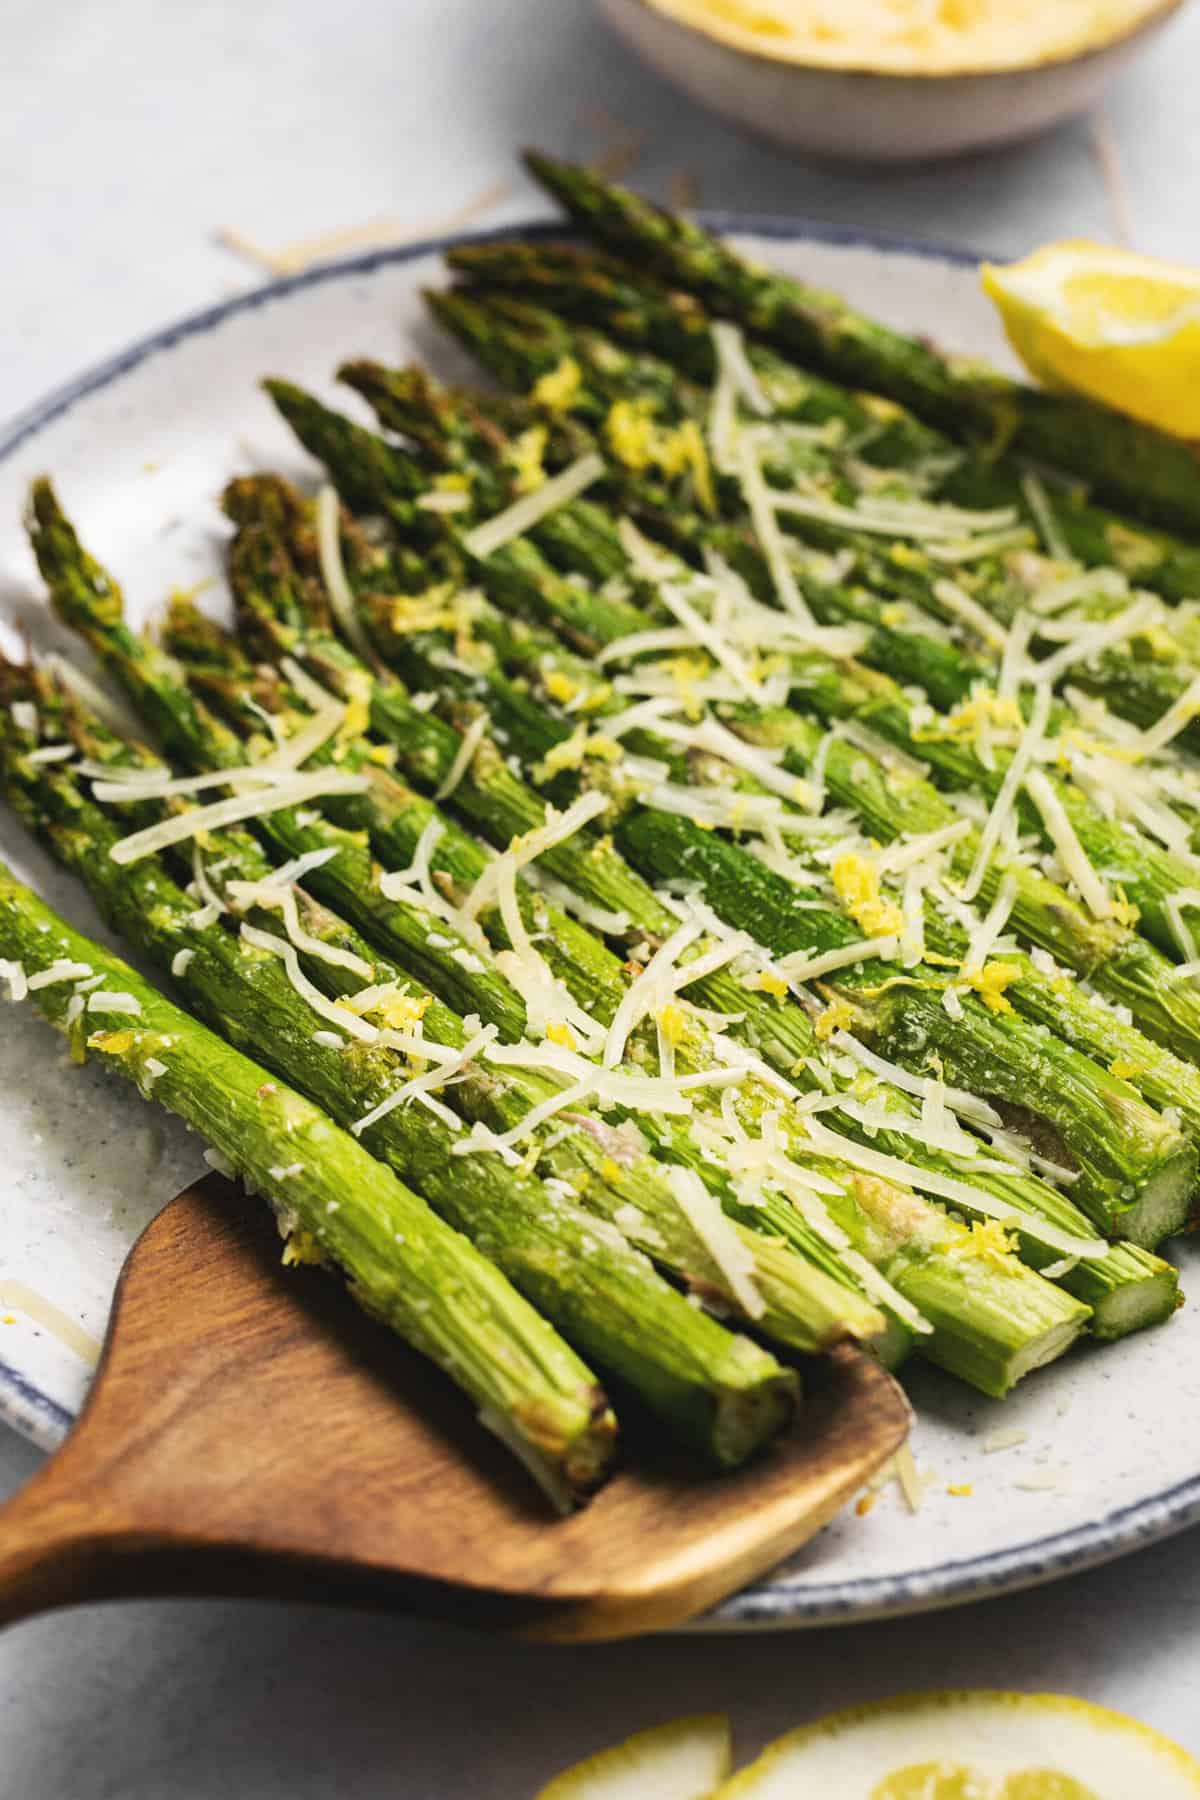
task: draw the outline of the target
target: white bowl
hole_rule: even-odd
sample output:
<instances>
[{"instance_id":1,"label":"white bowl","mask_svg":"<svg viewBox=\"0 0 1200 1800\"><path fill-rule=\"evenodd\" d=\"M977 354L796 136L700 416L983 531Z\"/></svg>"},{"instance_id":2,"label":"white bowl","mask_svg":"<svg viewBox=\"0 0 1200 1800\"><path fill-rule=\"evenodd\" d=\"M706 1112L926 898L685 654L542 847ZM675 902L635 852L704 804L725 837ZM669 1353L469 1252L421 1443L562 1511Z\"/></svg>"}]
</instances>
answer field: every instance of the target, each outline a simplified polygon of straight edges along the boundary
<instances>
[{"instance_id":1,"label":"white bowl","mask_svg":"<svg viewBox=\"0 0 1200 1800\"><path fill-rule=\"evenodd\" d=\"M923 75L830 67L745 48L659 10L651 0L600 0L601 10L621 36L651 67L732 123L789 149L840 159L881 162L935 159L1033 135L1092 108L1109 82L1183 1L1167 0L1122 35L1082 52L1031 66Z\"/></svg>"}]
</instances>

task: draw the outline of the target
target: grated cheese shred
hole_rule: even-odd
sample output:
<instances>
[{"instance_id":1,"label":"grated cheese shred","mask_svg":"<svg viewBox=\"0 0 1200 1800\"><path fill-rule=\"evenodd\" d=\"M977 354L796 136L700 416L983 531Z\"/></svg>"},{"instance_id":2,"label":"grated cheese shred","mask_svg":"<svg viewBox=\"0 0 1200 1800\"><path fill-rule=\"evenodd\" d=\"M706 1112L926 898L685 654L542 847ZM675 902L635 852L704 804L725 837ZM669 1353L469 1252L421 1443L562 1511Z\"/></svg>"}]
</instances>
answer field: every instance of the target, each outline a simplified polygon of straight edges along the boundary
<instances>
[{"instance_id":1,"label":"grated cheese shred","mask_svg":"<svg viewBox=\"0 0 1200 1800\"><path fill-rule=\"evenodd\" d=\"M555 511L568 504L605 475L604 460L596 452L588 452L530 493L524 494L510 506L464 535L463 545L470 555L485 559L510 542L522 536Z\"/></svg>"},{"instance_id":2,"label":"grated cheese shred","mask_svg":"<svg viewBox=\"0 0 1200 1800\"><path fill-rule=\"evenodd\" d=\"M336 488L326 483L318 492L315 510L316 537L320 570L333 613L343 634L359 656L369 664L372 660L372 653L345 570L341 551L340 504Z\"/></svg>"},{"instance_id":3,"label":"grated cheese shred","mask_svg":"<svg viewBox=\"0 0 1200 1800\"><path fill-rule=\"evenodd\" d=\"M766 1310L763 1298L755 1283L756 1263L752 1250L694 1170L674 1165L668 1172L668 1183L678 1206L711 1256L726 1281L729 1291L744 1314L751 1319L760 1319Z\"/></svg>"}]
</instances>

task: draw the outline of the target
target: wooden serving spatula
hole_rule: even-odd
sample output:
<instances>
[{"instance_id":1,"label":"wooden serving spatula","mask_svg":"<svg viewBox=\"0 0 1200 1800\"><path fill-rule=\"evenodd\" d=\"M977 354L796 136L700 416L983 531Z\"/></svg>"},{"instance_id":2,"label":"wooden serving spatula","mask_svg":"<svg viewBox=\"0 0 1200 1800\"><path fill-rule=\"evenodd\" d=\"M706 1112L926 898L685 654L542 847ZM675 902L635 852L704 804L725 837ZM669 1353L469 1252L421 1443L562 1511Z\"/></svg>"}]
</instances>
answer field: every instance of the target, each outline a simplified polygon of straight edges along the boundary
<instances>
[{"instance_id":1,"label":"wooden serving spatula","mask_svg":"<svg viewBox=\"0 0 1200 1800\"><path fill-rule=\"evenodd\" d=\"M679 1624L764 1572L817 1531L905 1439L910 1413L900 1388L868 1358L847 1348L824 1360L793 1428L749 1468L734 1475L709 1475L655 1441L627 1443L626 1463L589 1505L565 1520L550 1516L542 1496L444 1377L359 1312L332 1279L312 1269L283 1268L269 1215L217 1176L177 1196L133 1248L120 1280L102 1361L86 1408L65 1444L0 1513L0 1624L49 1608L100 1598L171 1594L253 1595L407 1608L452 1620L556 1639L610 1638Z\"/></svg>"}]
</instances>

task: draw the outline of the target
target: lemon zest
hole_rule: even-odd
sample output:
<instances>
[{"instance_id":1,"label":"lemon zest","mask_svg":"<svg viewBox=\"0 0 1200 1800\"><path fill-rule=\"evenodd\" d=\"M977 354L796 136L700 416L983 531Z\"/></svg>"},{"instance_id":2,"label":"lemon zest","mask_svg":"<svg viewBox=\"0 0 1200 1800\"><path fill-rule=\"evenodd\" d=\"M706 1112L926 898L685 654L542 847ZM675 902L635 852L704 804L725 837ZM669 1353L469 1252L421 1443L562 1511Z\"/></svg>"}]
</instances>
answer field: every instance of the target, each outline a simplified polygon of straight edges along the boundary
<instances>
[{"instance_id":1,"label":"lemon zest","mask_svg":"<svg viewBox=\"0 0 1200 1800\"><path fill-rule=\"evenodd\" d=\"M284 1245L281 1259L284 1266L296 1266L308 1264L319 1265L325 1261L324 1255L314 1235L306 1229L298 1229L291 1233Z\"/></svg>"},{"instance_id":2,"label":"lemon zest","mask_svg":"<svg viewBox=\"0 0 1200 1800\"><path fill-rule=\"evenodd\" d=\"M667 1043L676 1046L683 1042L686 1035L686 1018L681 1008L673 1003L667 1003L656 1013L656 1023Z\"/></svg>"},{"instance_id":3,"label":"lemon zest","mask_svg":"<svg viewBox=\"0 0 1200 1800\"><path fill-rule=\"evenodd\" d=\"M555 669L546 673L543 678L543 684L549 697L559 703L564 705L574 699L579 690L579 684L565 673Z\"/></svg>"},{"instance_id":4,"label":"lemon zest","mask_svg":"<svg viewBox=\"0 0 1200 1800\"><path fill-rule=\"evenodd\" d=\"M622 745L618 741L598 733L590 735L582 724L570 737L553 746L544 758L534 765L532 774L535 781L542 784L564 770L581 768L585 759L590 758L611 764L620 760L624 753Z\"/></svg>"},{"instance_id":5,"label":"lemon zest","mask_svg":"<svg viewBox=\"0 0 1200 1800\"><path fill-rule=\"evenodd\" d=\"M963 1244L964 1252L969 1256L976 1257L993 1263L1009 1258L1014 1252L1015 1240L1005 1229L1001 1222L995 1219L972 1222L969 1239Z\"/></svg>"},{"instance_id":6,"label":"lemon zest","mask_svg":"<svg viewBox=\"0 0 1200 1800\"><path fill-rule=\"evenodd\" d=\"M755 972L746 978L742 984L747 990L764 992L778 999L785 999L788 993L788 985L785 979L774 971L764 970Z\"/></svg>"},{"instance_id":7,"label":"lemon zest","mask_svg":"<svg viewBox=\"0 0 1200 1800\"><path fill-rule=\"evenodd\" d=\"M1137 923L1140 916L1140 910L1136 904L1129 899L1122 887L1118 886L1112 898L1110 915L1118 924L1132 929Z\"/></svg>"},{"instance_id":8,"label":"lemon zest","mask_svg":"<svg viewBox=\"0 0 1200 1800\"><path fill-rule=\"evenodd\" d=\"M837 1030L850 1030L854 1022L854 1012L848 1001L839 997L831 1001L815 1022L815 1033L819 1041L827 1041Z\"/></svg>"},{"instance_id":9,"label":"lemon zest","mask_svg":"<svg viewBox=\"0 0 1200 1800\"><path fill-rule=\"evenodd\" d=\"M532 396L534 402L552 413L562 413L569 410L577 397L582 383L581 371L577 362L568 355L564 355L554 370L547 372L538 378L533 387Z\"/></svg>"},{"instance_id":10,"label":"lemon zest","mask_svg":"<svg viewBox=\"0 0 1200 1800\"><path fill-rule=\"evenodd\" d=\"M846 913L869 936L891 935L904 929L904 917L901 908L881 895L879 870L876 865L857 853L846 852L836 858L831 869L831 879L839 902Z\"/></svg>"},{"instance_id":11,"label":"lemon zest","mask_svg":"<svg viewBox=\"0 0 1200 1800\"><path fill-rule=\"evenodd\" d=\"M535 425L520 433L511 443L508 459L515 475L514 487L517 494L529 494L544 485L547 478L544 466L544 457L549 435L545 426Z\"/></svg>"},{"instance_id":12,"label":"lemon zest","mask_svg":"<svg viewBox=\"0 0 1200 1800\"><path fill-rule=\"evenodd\" d=\"M1000 961L989 961L981 968L976 966L964 967L961 974L961 984L977 992L989 1010L997 1014L1012 1013L1014 1009L1005 992L1006 988L1020 978L1020 969L1016 964Z\"/></svg>"}]
</instances>

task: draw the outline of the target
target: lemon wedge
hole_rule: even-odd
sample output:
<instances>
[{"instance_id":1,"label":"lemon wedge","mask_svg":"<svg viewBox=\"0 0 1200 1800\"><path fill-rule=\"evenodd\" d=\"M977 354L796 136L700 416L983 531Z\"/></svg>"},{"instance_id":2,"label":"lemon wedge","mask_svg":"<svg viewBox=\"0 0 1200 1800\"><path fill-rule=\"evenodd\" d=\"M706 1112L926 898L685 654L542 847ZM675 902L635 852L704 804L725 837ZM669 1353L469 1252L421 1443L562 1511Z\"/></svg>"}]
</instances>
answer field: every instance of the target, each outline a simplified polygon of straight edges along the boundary
<instances>
[{"instance_id":1,"label":"lemon wedge","mask_svg":"<svg viewBox=\"0 0 1200 1800\"><path fill-rule=\"evenodd\" d=\"M915 1695L837 1713L782 1738L717 1792L713 1800L809 1800L810 1796L837 1796L837 1800L1195 1800L1200 1794L1200 1764L1164 1737L1127 1717L1083 1701L1054 1695L977 1691Z\"/></svg>"},{"instance_id":2,"label":"lemon wedge","mask_svg":"<svg viewBox=\"0 0 1200 1800\"><path fill-rule=\"evenodd\" d=\"M1048 388L1080 392L1180 437L1200 438L1200 270L1085 241L1067 241L1042 248L1016 264L982 266L982 284L1000 311L1008 338L1029 371Z\"/></svg>"},{"instance_id":3,"label":"lemon wedge","mask_svg":"<svg viewBox=\"0 0 1200 1800\"><path fill-rule=\"evenodd\" d=\"M731 1764L731 1733L728 1719L721 1715L703 1715L677 1720L645 1731L566 1770L541 1790L536 1800L707 1800L727 1777Z\"/></svg>"}]
</instances>

